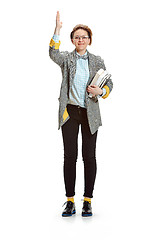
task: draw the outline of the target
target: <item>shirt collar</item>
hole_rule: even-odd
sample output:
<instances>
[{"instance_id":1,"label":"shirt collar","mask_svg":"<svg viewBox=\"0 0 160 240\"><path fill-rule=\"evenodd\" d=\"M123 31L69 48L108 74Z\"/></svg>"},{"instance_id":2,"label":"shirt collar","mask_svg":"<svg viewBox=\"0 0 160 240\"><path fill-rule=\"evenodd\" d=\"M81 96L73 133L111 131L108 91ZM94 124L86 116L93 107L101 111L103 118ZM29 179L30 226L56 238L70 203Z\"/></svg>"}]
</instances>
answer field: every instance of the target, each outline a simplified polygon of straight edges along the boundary
<instances>
[{"instance_id":1,"label":"shirt collar","mask_svg":"<svg viewBox=\"0 0 160 240\"><path fill-rule=\"evenodd\" d=\"M75 51L78 56L83 56L88 55L88 52L87 49L84 55L80 55L75 49Z\"/></svg>"}]
</instances>

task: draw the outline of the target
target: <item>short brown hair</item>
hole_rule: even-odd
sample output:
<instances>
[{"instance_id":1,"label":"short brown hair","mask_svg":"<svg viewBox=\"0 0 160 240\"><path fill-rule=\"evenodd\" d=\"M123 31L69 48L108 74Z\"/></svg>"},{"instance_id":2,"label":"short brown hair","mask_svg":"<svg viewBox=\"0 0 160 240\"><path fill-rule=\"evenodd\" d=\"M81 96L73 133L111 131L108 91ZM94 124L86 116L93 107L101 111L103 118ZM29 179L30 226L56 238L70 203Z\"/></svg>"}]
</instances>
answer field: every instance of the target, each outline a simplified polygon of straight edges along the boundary
<instances>
[{"instance_id":1,"label":"short brown hair","mask_svg":"<svg viewBox=\"0 0 160 240\"><path fill-rule=\"evenodd\" d=\"M90 44L88 45L91 45L92 41L92 33L91 29L87 26L82 24L79 24L75 26L72 31L70 35L70 38L73 39L74 32L78 30L78 29L82 29L86 31L87 31L88 35L90 39Z\"/></svg>"}]
</instances>

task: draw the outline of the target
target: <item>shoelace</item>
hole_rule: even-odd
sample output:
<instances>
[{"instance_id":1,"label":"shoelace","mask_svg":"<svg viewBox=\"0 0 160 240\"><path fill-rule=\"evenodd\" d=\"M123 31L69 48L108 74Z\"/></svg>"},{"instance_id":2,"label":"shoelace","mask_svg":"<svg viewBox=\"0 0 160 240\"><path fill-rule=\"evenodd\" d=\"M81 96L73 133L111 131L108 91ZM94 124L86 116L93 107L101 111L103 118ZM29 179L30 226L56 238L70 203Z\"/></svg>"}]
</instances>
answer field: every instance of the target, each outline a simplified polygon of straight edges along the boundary
<instances>
[{"instance_id":1,"label":"shoelace","mask_svg":"<svg viewBox=\"0 0 160 240\"><path fill-rule=\"evenodd\" d=\"M82 202L83 200L83 208L86 212L87 211L91 208L88 206L92 206L89 204L92 204L87 201L84 201L84 199L81 199Z\"/></svg>"},{"instance_id":2,"label":"shoelace","mask_svg":"<svg viewBox=\"0 0 160 240\"><path fill-rule=\"evenodd\" d=\"M67 201L61 206L63 207L67 202Z\"/></svg>"},{"instance_id":3,"label":"shoelace","mask_svg":"<svg viewBox=\"0 0 160 240\"><path fill-rule=\"evenodd\" d=\"M66 204L71 204L73 202L69 201L66 201L62 206L62 207Z\"/></svg>"},{"instance_id":4,"label":"shoelace","mask_svg":"<svg viewBox=\"0 0 160 240\"><path fill-rule=\"evenodd\" d=\"M62 206L62 207L69 202L71 201L66 201ZM88 203L91 204L87 201L84 201L84 199L80 199L82 200L80 201L87 202L88 205Z\"/></svg>"}]
</instances>

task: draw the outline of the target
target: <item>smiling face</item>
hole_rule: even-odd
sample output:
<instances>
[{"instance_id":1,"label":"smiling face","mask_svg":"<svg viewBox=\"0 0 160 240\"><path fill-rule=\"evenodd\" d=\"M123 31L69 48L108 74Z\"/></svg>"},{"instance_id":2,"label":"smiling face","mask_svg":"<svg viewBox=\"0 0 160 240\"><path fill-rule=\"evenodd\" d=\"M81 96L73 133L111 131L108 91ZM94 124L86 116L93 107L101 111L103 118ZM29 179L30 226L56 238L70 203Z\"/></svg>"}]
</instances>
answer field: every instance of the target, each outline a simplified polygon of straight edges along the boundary
<instances>
[{"instance_id":1,"label":"smiling face","mask_svg":"<svg viewBox=\"0 0 160 240\"><path fill-rule=\"evenodd\" d=\"M75 31L73 37L72 42L75 46L76 47L76 51L81 55L83 55L86 51L87 47L90 43L90 38L83 39L83 37L84 37L88 36L88 32L82 29L79 29ZM77 40L76 37L79 37Z\"/></svg>"}]
</instances>

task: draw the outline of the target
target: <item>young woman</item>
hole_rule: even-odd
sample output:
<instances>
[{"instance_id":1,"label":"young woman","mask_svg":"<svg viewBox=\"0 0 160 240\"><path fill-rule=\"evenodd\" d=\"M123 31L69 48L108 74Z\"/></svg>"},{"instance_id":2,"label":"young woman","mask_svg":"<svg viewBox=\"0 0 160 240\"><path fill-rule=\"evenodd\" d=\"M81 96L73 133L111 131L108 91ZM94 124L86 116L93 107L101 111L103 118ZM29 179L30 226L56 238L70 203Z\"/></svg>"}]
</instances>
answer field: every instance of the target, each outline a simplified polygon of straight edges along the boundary
<instances>
[{"instance_id":1,"label":"young woman","mask_svg":"<svg viewBox=\"0 0 160 240\"><path fill-rule=\"evenodd\" d=\"M78 149L78 137L79 127L81 124L82 144L82 154L84 165L84 199L82 211L82 217L92 216L91 199L93 196L93 191L95 182L97 166L96 163L96 156L95 152L96 148L96 143L98 128L102 125L98 101L101 96L104 100L109 95L113 87L113 84L111 80L101 89L95 85L91 86L89 84L99 69L106 69L103 60L98 56L96 56L88 52L87 48L92 42L92 31L88 26L82 25L76 25L70 35L72 43L75 45L75 50L71 53L67 51L63 52L59 51L60 42L59 40L60 30L62 27L62 22L60 22L60 15L57 11L56 20L56 25L54 35L50 42L49 54L52 60L61 67L63 77L61 87L59 101L59 126L62 130L64 149L64 180L67 199L66 206L62 214L63 217L70 216L76 212L74 200L75 190L76 169L76 165ZM93 94L93 98L88 97L89 93Z\"/></svg>"}]
</instances>

